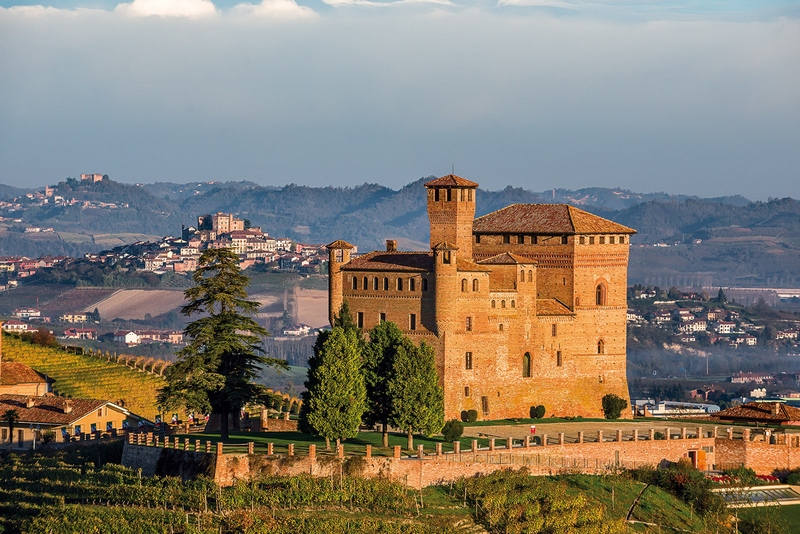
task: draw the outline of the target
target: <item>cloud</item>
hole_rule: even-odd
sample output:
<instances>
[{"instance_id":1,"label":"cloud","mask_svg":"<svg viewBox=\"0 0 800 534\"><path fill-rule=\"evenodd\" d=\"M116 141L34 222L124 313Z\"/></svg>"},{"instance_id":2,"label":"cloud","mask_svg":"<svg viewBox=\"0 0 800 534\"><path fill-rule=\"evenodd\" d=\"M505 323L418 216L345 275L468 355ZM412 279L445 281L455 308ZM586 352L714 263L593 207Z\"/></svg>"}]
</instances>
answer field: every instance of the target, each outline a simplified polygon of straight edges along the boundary
<instances>
[{"instance_id":1,"label":"cloud","mask_svg":"<svg viewBox=\"0 0 800 534\"><path fill-rule=\"evenodd\" d=\"M293 0L264 0L258 4L238 4L231 9L232 14L238 16L252 16L263 17L271 19L299 19L316 17L317 13L312 9L306 6L300 6Z\"/></svg>"},{"instance_id":2,"label":"cloud","mask_svg":"<svg viewBox=\"0 0 800 534\"><path fill-rule=\"evenodd\" d=\"M386 1L364 0L321 0L325 3L333 7L360 6L381 7L404 6L421 5L430 4L440 6L455 6L450 0L394 0Z\"/></svg>"},{"instance_id":3,"label":"cloud","mask_svg":"<svg viewBox=\"0 0 800 534\"><path fill-rule=\"evenodd\" d=\"M161 17L200 18L212 16L217 14L217 9L211 0L135 0L131 3L124 3L118 4L114 11L135 17L148 17L152 16Z\"/></svg>"}]
</instances>

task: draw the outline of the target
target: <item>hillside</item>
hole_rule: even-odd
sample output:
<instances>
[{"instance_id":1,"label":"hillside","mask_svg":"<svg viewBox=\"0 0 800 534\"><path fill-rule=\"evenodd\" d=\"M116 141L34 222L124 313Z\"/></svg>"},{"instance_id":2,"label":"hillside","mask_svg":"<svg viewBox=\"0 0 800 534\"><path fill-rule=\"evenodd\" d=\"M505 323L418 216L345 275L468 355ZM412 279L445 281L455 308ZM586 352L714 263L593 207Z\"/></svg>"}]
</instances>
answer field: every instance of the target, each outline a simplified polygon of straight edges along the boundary
<instances>
[{"instance_id":1,"label":"hillside","mask_svg":"<svg viewBox=\"0 0 800 534\"><path fill-rule=\"evenodd\" d=\"M59 349L42 347L25 342L9 335L3 335L3 359L24 363L55 380L53 387L57 394L65 396L101 399L120 404L134 413L153 420L158 411L155 401L157 389L163 385L163 378L136 370L126 366L90 356L72 354Z\"/></svg>"}]
</instances>

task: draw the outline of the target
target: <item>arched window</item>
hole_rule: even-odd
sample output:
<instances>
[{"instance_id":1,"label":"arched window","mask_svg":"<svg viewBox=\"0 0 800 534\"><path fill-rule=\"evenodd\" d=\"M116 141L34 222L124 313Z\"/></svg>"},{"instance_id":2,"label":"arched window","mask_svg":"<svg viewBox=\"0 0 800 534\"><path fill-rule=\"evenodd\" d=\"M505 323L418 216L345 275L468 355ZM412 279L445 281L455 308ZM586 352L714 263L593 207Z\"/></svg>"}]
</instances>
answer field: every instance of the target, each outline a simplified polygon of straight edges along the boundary
<instances>
[{"instance_id":1,"label":"arched window","mask_svg":"<svg viewBox=\"0 0 800 534\"><path fill-rule=\"evenodd\" d=\"M511 300L511 308L515 308L515 300Z\"/></svg>"},{"instance_id":2,"label":"arched window","mask_svg":"<svg viewBox=\"0 0 800 534\"><path fill-rule=\"evenodd\" d=\"M465 386L464 391L464 395L465 397L469 397L470 395L470 388L469 386Z\"/></svg>"},{"instance_id":3,"label":"arched window","mask_svg":"<svg viewBox=\"0 0 800 534\"><path fill-rule=\"evenodd\" d=\"M461 291L463 292L467 292L468 290L468 283L467 279L462 279L461 286Z\"/></svg>"},{"instance_id":4,"label":"arched window","mask_svg":"<svg viewBox=\"0 0 800 534\"><path fill-rule=\"evenodd\" d=\"M576 296L575 303L576 306L580 306L581 305L580 298L579 296Z\"/></svg>"},{"instance_id":5,"label":"arched window","mask_svg":"<svg viewBox=\"0 0 800 534\"><path fill-rule=\"evenodd\" d=\"M383 290L388 290L389 288L389 282L388 277L384 277L383 280Z\"/></svg>"},{"instance_id":6,"label":"arched window","mask_svg":"<svg viewBox=\"0 0 800 534\"><path fill-rule=\"evenodd\" d=\"M599 284L596 288L596 306L602 306L606 305L606 290L605 285Z\"/></svg>"},{"instance_id":7,"label":"arched window","mask_svg":"<svg viewBox=\"0 0 800 534\"><path fill-rule=\"evenodd\" d=\"M525 280L525 274L524 270L522 271L520 271L520 282L524 282Z\"/></svg>"},{"instance_id":8,"label":"arched window","mask_svg":"<svg viewBox=\"0 0 800 534\"><path fill-rule=\"evenodd\" d=\"M426 278L422 278L422 291L428 291L428 281Z\"/></svg>"},{"instance_id":9,"label":"arched window","mask_svg":"<svg viewBox=\"0 0 800 534\"><path fill-rule=\"evenodd\" d=\"M473 293L479 291L479 280L477 279L473 279L472 286Z\"/></svg>"},{"instance_id":10,"label":"arched window","mask_svg":"<svg viewBox=\"0 0 800 534\"><path fill-rule=\"evenodd\" d=\"M505 309L506 307L506 302L505 300L501 300L501 308Z\"/></svg>"},{"instance_id":11,"label":"arched window","mask_svg":"<svg viewBox=\"0 0 800 534\"><path fill-rule=\"evenodd\" d=\"M409 291L411 291L411 292L415 291L415 280L414 278L410 278L409 281Z\"/></svg>"},{"instance_id":12,"label":"arched window","mask_svg":"<svg viewBox=\"0 0 800 534\"><path fill-rule=\"evenodd\" d=\"M533 280L533 275L532 270L529 270L528 273L528 282L532 282Z\"/></svg>"},{"instance_id":13,"label":"arched window","mask_svg":"<svg viewBox=\"0 0 800 534\"><path fill-rule=\"evenodd\" d=\"M602 339L598 341L597 346L597 354L605 354L605 344L603 340Z\"/></svg>"},{"instance_id":14,"label":"arched window","mask_svg":"<svg viewBox=\"0 0 800 534\"><path fill-rule=\"evenodd\" d=\"M531 354L528 352L526 352L523 357L522 366L522 376L526 378L531 377Z\"/></svg>"},{"instance_id":15,"label":"arched window","mask_svg":"<svg viewBox=\"0 0 800 534\"><path fill-rule=\"evenodd\" d=\"M352 288L353 290L357 290L358 288L358 281L357 277L354 276L352 280Z\"/></svg>"},{"instance_id":16,"label":"arched window","mask_svg":"<svg viewBox=\"0 0 800 534\"><path fill-rule=\"evenodd\" d=\"M379 281L378 277L374 277L373 280L373 288L374 290L378 290L379 288Z\"/></svg>"},{"instance_id":17,"label":"arched window","mask_svg":"<svg viewBox=\"0 0 800 534\"><path fill-rule=\"evenodd\" d=\"M402 291L403 289L403 280L402 278L398 278L397 281L397 289L398 291Z\"/></svg>"},{"instance_id":18,"label":"arched window","mask_svg":"<svg viewBox=\"0 0 800 534\"><path fill-rule=\"evenodd\" d=\"M502 332L504 331L504 326L503 324L499 324L499 331Z\"/></svg>"},{"instance_id":19,"label":"arched window","mask_svg":"<svg viewBox=\"0 0 800 534\"><path fill-rule=\"evenodd\" d=\"M368 283L368 277L365 276L363 279L363 289L366 290L367 290L369 286Z\"/></svg>"},{"instance_id":20,"label":"arched window","mask_svg":"<svg viewBox=\"0 0 800 534\"><path fill-rule=\"evenodd\" d=\"M496 302L497 301L493 300L491 302L491 308L496 308Z\"/></svg>"}]
</instances>

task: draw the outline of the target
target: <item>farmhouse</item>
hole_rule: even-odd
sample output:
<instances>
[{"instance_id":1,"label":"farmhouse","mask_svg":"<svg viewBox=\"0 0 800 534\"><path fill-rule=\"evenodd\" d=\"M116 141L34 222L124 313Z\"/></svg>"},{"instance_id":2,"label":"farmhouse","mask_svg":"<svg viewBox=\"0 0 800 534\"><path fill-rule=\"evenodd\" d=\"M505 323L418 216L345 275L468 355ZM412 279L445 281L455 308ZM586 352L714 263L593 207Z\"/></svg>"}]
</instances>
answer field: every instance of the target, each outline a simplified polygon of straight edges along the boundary
<instances>
[{"instance_id":1,"label":"farmhouse","mask_svg":"<svg viewBox=\"0 0 800 534\"><path fill-rule=\"evenodd\" d=\"M627 399L626 360L626 295L629 240L632 229L568 205L515 204L475 219L475 204L478 184L452 174L426 183L430 229L430 250L417 252L398 252L395 241L388 240L386 249L355 257L352 245L340 240L329 244L329 312L331 320L346 299L359 327L368 330L382 321L393 321L414 341L430 343L436 352L438 374L445 393L445 418L459 417L462 411L476 409L484 420L528 416L532 406L543 404L549 414L564 416L601 416L601 398L609 392Z\"/></svg>"}]
</instances>

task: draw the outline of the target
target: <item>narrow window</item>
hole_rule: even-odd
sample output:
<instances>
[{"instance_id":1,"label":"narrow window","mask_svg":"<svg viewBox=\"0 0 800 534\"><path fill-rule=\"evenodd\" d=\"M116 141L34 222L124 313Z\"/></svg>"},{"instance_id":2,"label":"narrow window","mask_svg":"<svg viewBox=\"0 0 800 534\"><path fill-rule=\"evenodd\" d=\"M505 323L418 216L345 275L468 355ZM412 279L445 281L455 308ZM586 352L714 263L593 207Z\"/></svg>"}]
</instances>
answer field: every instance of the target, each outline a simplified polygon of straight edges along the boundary
<instances>
[{"instance_id":1,"label":"narrow window","mask_svg":"<svg viewBox=\"0 0 800 534\"><path fill-rule=\"evenodd\" d=\"M599 239L599 244L605 244L605 236L600 236Z\"/></svg>"},{"instance_id":2,"label":"narrow window","mask_svg":"<svg viewBox=\"0 0 800 534\"><path fill-rule=\"evenodd\" d=\"M465 355L465 369L470 370L472 370L473 366L472 357L472 352L466 352Z\"/></svg>"},{"instance_id":3,"label":"narrow window","mask_svg":"<svg viewBox=\"0 0 800 534\"><path fill-rule=\"evenodd\" d=\"M460 201L464 201L465 199L465 193L464 189L459 189L458 188Z\"/></svg>"},{"instance_id":4,"label":"narrow window","mask_svg":"<svg viewBox=\"0 0 800 534\"><path fill-rule=\"evenodd\" d=\"M568 237L567 235L563 235L561 239L561 244L565 244L564 245L568 244Z\"/></svg>"},{"instance_id":5,"label":"narrow window","mask_svg":"<svg viewBox=\"0 0 800 534\"><path fill-rule=\"evenodd\" d=\"M589 239L589 244L592 245L593 245L595 240L594 236L590 236Z\"/></svg>"},{"instance_id":6,"label":"narrow window","mask_svg":"<svg viewBox=\"0 0 800 534\"><path fill-rule=\"evenodd\" d=\"M363 312L357 312L357 325L359 329L363 329L364 325L364 316Z\"/></svg>"},{"instance_id":7,"label":"narrow window","mask_svg":"<svg viewBox=\"0 0 800 534\"><path fill-rule=\"evenodd\" d=\"M579 239L579 243L581 244L585 244L585 236L580 236Z\"/></svg>"},{"instance_id":8,"label":"narrow window","mask_svg":"<svg viewBox=\"0 0 800 534\"><path fill-rule=\"evenodd\" d=\"M506 307L506 302L505 300L501 300L501 308L505 309Z\"/></svg>"},{"instance_id":9,"label":"narrow window","mask_svg":"<svg viewBox=\"0 0 800 534\"><path fill-rule=\"evenodd\" d=\"M554 337L558 336L557 335L557 325L555 322L553 325L552 323L551 334Z\"/></svg>"},{"instance_id":10,"label":"narrow window","mask_svg":"<svg viewBox=\"0 0 800 534\"><path fill-rule=\"evenodd\" d=\"M451 255L450 251L443 251L443 263L448 264L452 263L451 262Z\"/></svg>"},{"instance_id":11,"label":"narrow window","mask_svg":"<svg viewBox=\"0 0 800 534\"><path fill-rule=\"evenodd\" d=\"M597 354L604 354L605 352L605 345L603 340L602 339L598 341L597 348Z\"/></svg>"},{"instance_id":12,"label":"narrow window","mask_svg":"<svg viewBox=\"0 0 800 534\"><path fill-rule=\"evenodd\" d=\"M473 199L473 194L472 189L468 189L468 201L472 201Z\"/></svg>"},{"instance_id":13,"label":"narrow window","mask_svg":"<svg viewBox=\"0 0 800 534\"><path fill-rule=\"evenodd\" d=\"M562 281L562 285L566 286L566 277L563 277Z\"/></svg>"},{"instance_id":14,"label":"narrow window","mask_svg":"<svg viewBox=\"0 0 800 534\"><path fill-rule=\"evenodd\" d=\"M528 282L532 282L533 280L533 275L532 270L529 270L528 273Z\"/></svg>"},{"instance_id":15,"label":"narrow window","mask_svg":"<svg viewBox=\"0 0 800 534\"><path fill-rule=\"evenodd\" d=\"M476 234L475 237L475 243L479 244L480 242L481 236L478 234Z\"/></svg>"},{"instance_id":16,"label":"narrow window","mask_svg":"<svg viewBox=\"0 0 800 534\"><path fill-rule=\"evenodd\" d=\"M397 289L398 291L402 291L403 289L403 280L402 278L398 278L397 281Z\"/></svg>"},{"instance_id":17,"label":"narrow window","mask_svg":"<svg viewBox=\"0 0 800 534\"><path fill-rule=\"evenodd\" d=\"M596 306L602 306L606 305L606 292L604 284L599 284L596 289Z\"/></svg>"},{"instance_id":18,"label":"narrow window","mask_svg":"<svg viewBox=\"0 0 800 534\"><path fill-rule=\"evenodd\" d=\"M461 286L461 290L462 292L466 292L468 287L468 284L467 279L462 279Z\"/></svg>"},{"instance_id":19,"label":"narrow window","mask_svg":"<svg viewBox=\"0 0 800 534\"><path fill-rule=\"evenodd\" d=\"M520 273L520 282L524 282L525 280L525 273L526 272L522 271Z\"/></svg>"},{"instance_id":20,"label":"narrow window","mask_svg":"<svg viewBox=\"0 0 800 534\"><path fill-rule=\"evenodd\" d=\"M503 324L499 324L499 331L502 332L504 331L504 326Z\"/></svg>"},{"instance_id":21,"label":"narrow window","mask_svg":"<svg viewBox=\"0 0 800 534\"><path fill-rule=\"evenodd\" d=\"M510 235L503 235L503 244L510 244Z\"/></svg>"},{"instance_id":22,"label":"narrow window","mask_svg":"<svg viewBox=\"0 0 800 534\"><path fill-rule=\"evenodd\" d=\"M613 236L609 236L609 242L610 244L614 244L615 242L615 237Z\"/></svg>"},{"instance_id":23,"label":"narrow window","mask_svg":"<svg viewBox=\"0 0 800 534\"><path fill-rule=\"evenodd\" d=\"M484 415L488 415L489 411L489 406L488 397L486 396L482 396L481 399L481 403L482 411Z\"/></svg>"},{"instance_id":24,"label":"narrow window","mask_svg":"<svg viewBox=\"0 0 800 534\"><path fill-rule=\"evenodd\" d=\"M415 290L415 280L414 278L410 278L409 281L409 291L414 292Z\"/></svg>"},{"instance_id":25,"label":"narrow window","mask_svg":"<svg viewBox=\"0 0 800 534\"><path fill-rule=\"evenodd\" d=\"M563 362L562 357L562 353L559 349L559 351L557 351L557 366L561 367Z\"/></svg>"},{"instance_id":26,"label":"narrow window","mask_svg":"<svg viewBox=\"0 0 800 534\"><path fill-rule=\"evenodd\" d=\"M531 244L537 244L538 242L538 237L534 235L532 235L531 238Z\"/></svg>"},{"instance_id":27,"label":"narrow window","mask_svg":"<svg viewBox=\"0 0 800 534\"><path fill-rule=\"evenodd\" d=\"M410 325L410 329L411 331L415 331L417 327L417 319L416 314L410 314L410 322L409 320Z\"/></svg>"},{"instance_id":28,"label":"narrow window","mask_svg":"<svg viewBox=\"0 0 800 534\"><path fill-rule=\"evenodd\" d=\"M496 302L495 300L491 300L491 308L496 308Z\"/></svg>"},{"instance_id":29,"label":"narrow window","mask_svg":"<svg viewBox=\"0 0 800 534\"><path fill-rule=\"evenodd\" d=\"M625 236L620 236L619 238L619 242L620 244L624 244L625 242Z\"/></svg>"},{"instance_id":30,"label":"narrow window","mask_svg":"<svg viewBox=\"0 0 800 534\"><path fill-rule=\"evenodd\" d=\"M389 289L389 282L388 277L384 277L383 280L383 290L385 290L385 291Z\"/></svg>"},{"instance_id":31,"label":"narrow window","mask_svg":"<svg viewBox=\"0 0 800 534\"><path fill-rule=\"evenodd\" d=\"M464 391L464 396L466 397L470 397L470 388L469 386L465 386Z\"/></svg>"},{"instance_id":32,"label":"narrow window","mask_svg":"<svg viewBox=\"0 0 800 534\"><path fill-rule=\"evenodd\" d=\"M472 317L466 317L465 326L466 331L472 331Z\"/></svg>"},{"instance_id":33,"label":"narrow window","mask_svg":"<svg viewBox=\"0 0 800 534\"><path fill-rule=\"evenodd\" d=\"M515 308L515 300L511 300L511 308Z\"/></svg>"},{"instance_id":34,"label":"narrow window","mask_svg":"<svg viewBox=\"0 0 800 534\"><path fill-rule=\"evenodd\" d=\"M428 281L426 278L422 278L422 291L428 291Z\"/></svg>"},{"instance_id":35,"label":"narrow window","mask_svg":"<svg viewBox=\"0 0 800 534\"><path fill-rule=\"evenodd\" d=\"M373 289L377 291L379 288L379 281L378 277L374 277L373 280Z\"/></svg>"},{"instance_id":36,"label":"narrow window","mask_svg":"<svg viewBox=\"0 0 800 534\"><path fill-rule=\"evenodd\" d=\"M473 279L472 286L473 293L479 291L479 280L477 279Z\"/></svg>"},{"instance_id":37,"label":"narrow window","mask_svg":"<svg viewBox=\"0 0 800 534\"><path fill-rule=\"evenodd\" d=\"M365 276L363 279L363 289L366 290L367 290L369 286L368 283L368 277Z\"/></svg>"},{"instance_id":38,"label":"narrow window","mask_svg":"<svg viewBox=\"0 0 800 534\"><path fill-rule=\"evenodd\" d=\"M357 277L354 276L352 280L352 288L353 290L357 290L358 288L358 281Z\"/></svg>"},{"instance_id":39,"label":"narrow window","mask_svg":"<svg viewBox=\"0 0 800 534\"><path fill-rule=\"evenodd\" d=\"M575 303L576 306L580 306L581 302L580 301L580 297L578 296L576 296Z\"/></svg>"},{"instance_id":40,"label":"narrow window","mask_svg":"<svg viewBox=\"0 0 800 534\"><path fill-rule=\"evenodd\" d=\"M522 376L528 379L531 375L531 354L528 352L526 352L523 357L522 372Z\"/></svg>"},{"instance_id":41,"label":"narrow window","mask_svg":"<svg viewBox=\"0 0 800 534\"><path fill-rule=\"evenodd\" d=\"M446 201L450 202L451 200L452 202L452 189L448 188L447 190L446 188Z\"/></svg>"},{"instance_id":42,"label":"narrow window","mask_svg":"<svg viewBox=\"0 0 800 534\"><path fill-rule=\"evenodd\" d=\"M522 234L521 234L517 236L517 243L520 244L524 244L525 242L525 236Z\"/></svg>"},{"instance_id":43,"label":"narrow window","mask_svg":"<svg viewBox=\"0 0 800 534\"><path fill-rule=\"evenodd\" d=\"M386 322L386 314L385 312L381 312L379 316L379 322L382 323Z\"/></svg>"},{"instance_id":44,"label":"narrow window","mask_svg":"<svg viewBox=\"0 0 800 534\"><path fill-rule=\"evenodd\" d=\"M440 190L438 189L434 189L434 199L437 203L440 199L440 193L439 195Z\"/></svg>"}]
</instances>

